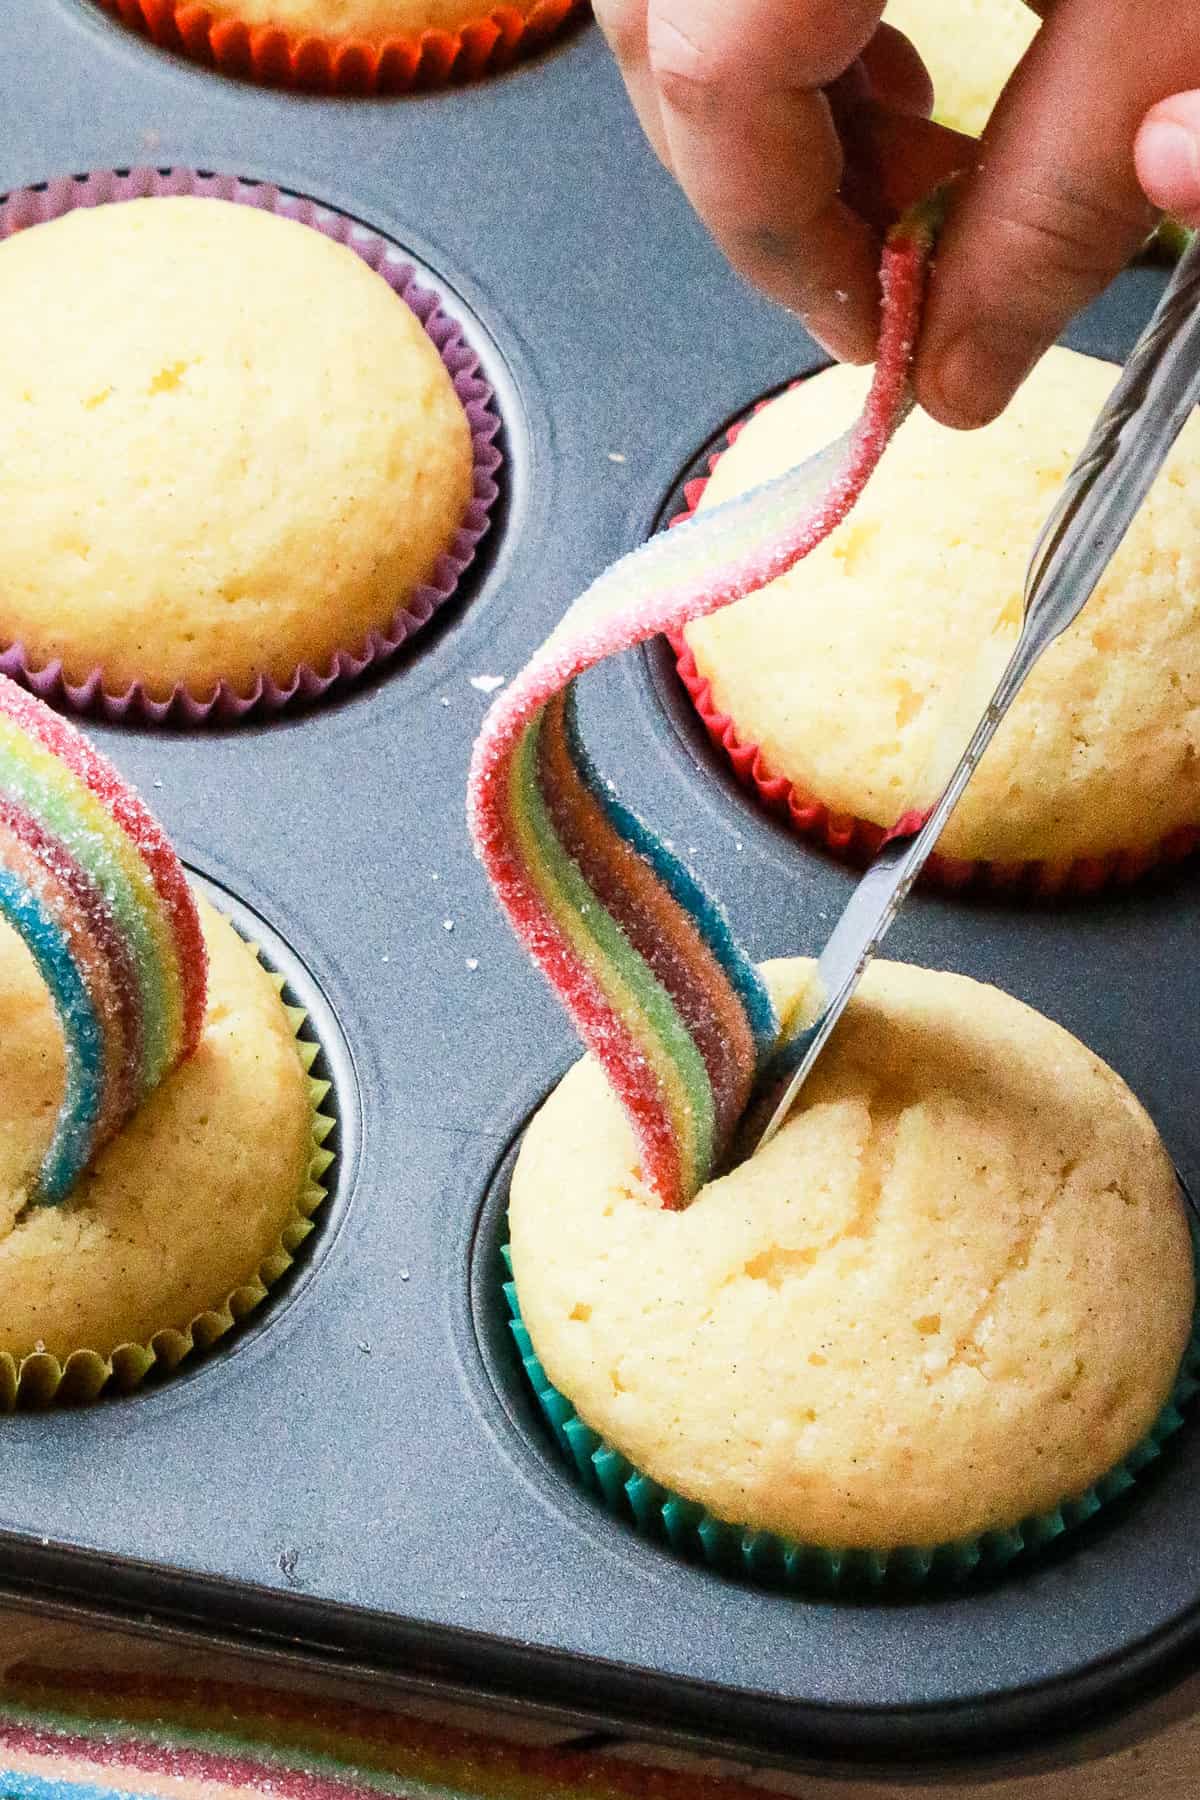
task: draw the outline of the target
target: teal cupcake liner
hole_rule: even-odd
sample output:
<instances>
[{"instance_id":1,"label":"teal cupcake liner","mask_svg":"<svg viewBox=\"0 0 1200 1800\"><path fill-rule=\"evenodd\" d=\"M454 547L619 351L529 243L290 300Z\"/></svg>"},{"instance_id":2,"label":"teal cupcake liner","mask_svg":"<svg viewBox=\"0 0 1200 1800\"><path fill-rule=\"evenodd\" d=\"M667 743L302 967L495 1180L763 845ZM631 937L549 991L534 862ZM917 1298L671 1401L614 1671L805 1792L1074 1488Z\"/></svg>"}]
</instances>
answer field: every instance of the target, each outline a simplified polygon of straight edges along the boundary
<instances>
[{"instance_id":1,"label":"teal cupcake liner","mask_svg":"<svg viewBox=\"0 0 1200 1800\"><path fill-rule=\"evenodd\" d=\"M500 1251L510 1279L503 1284L511 1331L527 1378L558 1449L584 1489L642 1536L691 1561L698 1561L721 1573L758 1584L817 1594L910 1592L933 1580L955 1585L999 1575L1015 1562L1044 1552L1130 1490L1184 1422L1182 1407L1200 1390L1200 1290L1189 1340L1170 1397L1148 1434L1119 1463L1081 1495L1007 1529L930 1547L835 1551L728 1523L644 1474L578 1416L571 1403L548 1379L523 1320L508 1244ZM1188 1205L1194 1257L1200 1275L1200 1223Z\"/></svg>"}]
</instances>

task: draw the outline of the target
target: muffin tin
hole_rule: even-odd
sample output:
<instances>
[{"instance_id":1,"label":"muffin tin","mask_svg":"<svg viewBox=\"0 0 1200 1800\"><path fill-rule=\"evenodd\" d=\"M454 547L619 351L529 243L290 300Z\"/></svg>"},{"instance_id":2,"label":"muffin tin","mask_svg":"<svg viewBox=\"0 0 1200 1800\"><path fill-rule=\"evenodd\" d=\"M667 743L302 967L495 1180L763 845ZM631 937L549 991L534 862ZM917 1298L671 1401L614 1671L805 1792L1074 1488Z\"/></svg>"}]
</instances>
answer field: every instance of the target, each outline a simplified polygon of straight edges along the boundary
<instances>
[{"instance_id":1,"label":"muffin tin","mask_svg":"<svg viewBox=\"0 0 1200 1800\"><path fill-rule=\"evenodd\" d=\"M215 885L309 1009L336 1090L339 1153L329 1207L289 1280L252 1325L176 1378L121 1402L2 1421L5 1476L0 1535L8 1588L550 1706L581 1716L830 1760L967 1756L1106 1713L1169 1678L1200 1640L1200 1432L1187 1428L1137 1490L1053 1556L990 1586L885 1604L801 1599L723 1580L640 1541L574 1490L534 1415L504 1322L498 1261L507 1160L525 1120L577 1052L569 1028L494 908L465 836L463 796L469 750L488 700L479 678L513 675L591 574L669 515L678 480L729 419L818 359L796 324L741 288L644 146L595 30L583 30L540 61L479 87L395 102L318 101L239 85L162 54L85 0L38 0L0 14L0 191L91 168L183 165L274 182L362 220L400 244L474 344L504 420L503 501L462 594L381 674L306 712L188 733L96 725L93 735L154 804L193 868ZM1191 964L1200 912L1197 871L1188 868L1128 893L1050 910L915 897L894 930L890 953L994 980L1064 1023L1121 1071L1153 1111L1186 1180L1199 1181L1200 1006ZM816 950L854 878L754 807L714 756L661 647L603 667L584 683L582 720L600 764L691 857L761 956ZM1154 303L1160 275L1128 273L1071 334L1078 347L1119 357Z\"/></svg>"}]
</instances>

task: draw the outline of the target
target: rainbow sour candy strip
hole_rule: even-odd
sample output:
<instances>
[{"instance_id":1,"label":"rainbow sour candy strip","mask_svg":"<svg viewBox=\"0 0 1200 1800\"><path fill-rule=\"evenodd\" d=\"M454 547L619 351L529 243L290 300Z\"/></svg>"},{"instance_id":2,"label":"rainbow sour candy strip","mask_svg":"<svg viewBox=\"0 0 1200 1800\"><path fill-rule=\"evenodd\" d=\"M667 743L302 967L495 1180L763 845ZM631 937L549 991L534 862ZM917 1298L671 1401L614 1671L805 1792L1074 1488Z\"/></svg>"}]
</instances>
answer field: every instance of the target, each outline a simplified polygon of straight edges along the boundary
<instances>
[{"instance_id":1,"label":"rainbow sour candy strip","mask_svg":"<svg viewBox=\"0 0 1200 1800\"><path fill-rule=\"evenodd\" d=\"M175 852L139 798L77 730L6 678L0 676L0 915L19 932L37 963L63 1029L66 1053L65 1093L52 1138L36 1180L34 1198L47 1204L62 1201L102 1145L118 1131L165 1076L197 1047L205 1012L207 959L195 902Z\"/></svg>"},{"instance_id":2,"label":"rainbow sour candy strip","mask_svg":"<svg viewBox=\"0 0 1200 1800\"><path fill-rule=\"evenodd\" d=\"M889 236L882 263L882 324L874 379L862 419L834 445L768 484L653 539L610 567L571 608L555 632L489 710L474 751L467 807L475 847L509 921L602 1065L637 1134L644 1178L668 1207L684 1207L721 1166L776 1048L780 1027L753 964L737 943L722 910L647 826L628 811L592 767L574 728L573 682L597 662L736 601L792 568L846 517L911 404L908 376L937 211L936 202L916 209Z\"/></svg>"}]
</instances>

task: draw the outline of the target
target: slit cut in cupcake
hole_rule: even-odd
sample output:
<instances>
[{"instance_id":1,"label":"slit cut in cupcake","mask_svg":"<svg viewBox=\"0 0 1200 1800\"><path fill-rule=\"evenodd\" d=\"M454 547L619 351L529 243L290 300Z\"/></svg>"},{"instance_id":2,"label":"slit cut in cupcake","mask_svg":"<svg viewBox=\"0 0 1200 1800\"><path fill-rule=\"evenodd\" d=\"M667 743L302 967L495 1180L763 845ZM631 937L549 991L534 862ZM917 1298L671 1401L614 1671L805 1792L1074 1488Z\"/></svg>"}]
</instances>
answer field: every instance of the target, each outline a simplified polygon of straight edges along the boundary
<instances>
[{"instance_id":1,"label":"slit cut in cupcake","mask_svg":"<svg viewBox=\"0 0 1200 1800\"><path fill-rule=\"evenodd\" d=\"M385 662L453 596L486 531L497 492L499 419L474 351L395 246L346 217L275 189L226 178L142 170L67 180L13 194L0 206L0 444L7 476L0 506L0 668L56 703L118 719L192 725L276 712L290 703L315 700Z\"/></svg>"},{"instance_id":2,"label":"slit cut in cupcake","mask_svg":"<svg viewBox=\"0 0 1200 1800\"><path fill-rule=\"evenodd\" d=\"M497 74L545 48L559 34L588 15L588 0L508 0L492 7L475 0L304 0L95 0L165 50L183 54L222 73L267 85L348 96L396 95L459 84Z\"/></svg>"},{"instance_id":3,"label":"slit cut in cupcake","mask_svg":"<svg viewBox=\"0 0 1200 1800\"><path fill-rule=\"evenodd\" d=\"M1058 348L1039 365L1000 420L974 434L953 434L918 412L906 423L854 513L808 560L781 580L672 638L680 676L713 741L729 758L740 781L794 827L849 860L867 861L900 813L921 801L930 770L964 742L1018 631L1025 562L1039 526L1117 371L1110 365ZM1086 610L1034 672L950 821L926 876L936 884L1048 895L1094 892L1190 854L1200 840L1200 748L1194 698L1200 691L1200 604L1187 571L1200 479L1199 424L1188 429ZM688 484L688 517L757 485L842 427L858 407L864 372L834 367L799 383L734 427L707 480Z\"/></svg>"},{"instance_id":4,"label":"slit cut in cupcake","mask_svg":"<svg viewBox=\"0 0 1200 1800\"><path fill-rule=\"evenodd\" d=\"M958 975L873 963L789 1121L771 1144L704 1188L684 1211L664 1210L642 1176L634 1134L596 1061L587 1057L570 1071L525 1132L509 1191L512 1328L527 1377L569 1467L610 1510L665 1545L742 1577L800 1587L895 1586L988 1574L1061 1538L1127 1489L1177 1428L1200 1369L1192 1229L1173 1168L1150 1119L1117 1075L1060 1027L1004 993ZM766 965L763 972L780 1012L802 1003L813 965L800 959Z\"/></svg>"}]
</instances>

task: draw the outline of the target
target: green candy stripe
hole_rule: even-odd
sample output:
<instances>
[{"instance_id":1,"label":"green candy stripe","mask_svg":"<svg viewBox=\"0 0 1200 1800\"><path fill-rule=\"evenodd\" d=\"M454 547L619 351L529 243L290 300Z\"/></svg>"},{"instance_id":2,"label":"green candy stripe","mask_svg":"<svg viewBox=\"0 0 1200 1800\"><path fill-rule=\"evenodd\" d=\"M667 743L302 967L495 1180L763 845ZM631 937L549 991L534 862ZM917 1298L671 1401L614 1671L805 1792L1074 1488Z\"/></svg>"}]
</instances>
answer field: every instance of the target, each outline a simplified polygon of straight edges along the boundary
<instances>
[{"instance_id":1,"label":"green candy stripe","mask_svg":"<svg viewBox=\"0 0 1200 1800\"><path fill-rule=\"evenodd\" d=\"M715 1133L715 1111L709 1075L701 1053L668 992L610 914L563 847L547 809L538 778L538 747L543 715L540 711L524 733L513 763L514 799L527 823L542 861L537 883L558 919L568 916L573 937L590 939L598 954L585 955L591 971L618 1012L622 996L613 981L614 974L638 1008L641 1023L635 1033L645 1047L655 1042L678 1076L683 1105L675 1107L677 1141L686 1148L687 1188L694 1191L696 1173L711 1168Z\"/></svg>"}]
</instances>

